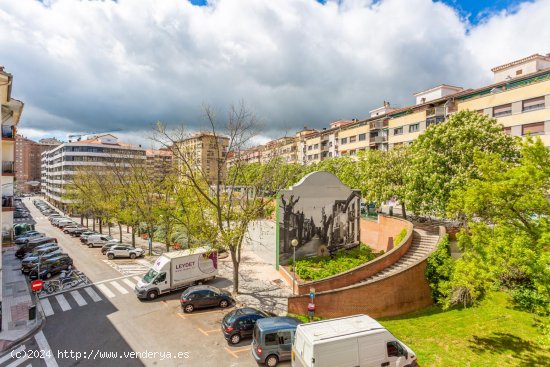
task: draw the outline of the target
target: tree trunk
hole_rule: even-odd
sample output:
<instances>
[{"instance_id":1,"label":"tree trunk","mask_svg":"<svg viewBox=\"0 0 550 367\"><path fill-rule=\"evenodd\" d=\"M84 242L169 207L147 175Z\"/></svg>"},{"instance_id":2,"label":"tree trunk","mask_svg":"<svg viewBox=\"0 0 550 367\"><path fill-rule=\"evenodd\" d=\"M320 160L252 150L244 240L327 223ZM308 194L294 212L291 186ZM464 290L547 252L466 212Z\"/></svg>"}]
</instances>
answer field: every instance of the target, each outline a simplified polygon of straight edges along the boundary
<instances>
[{"instance_id":1,"label":"tree trunk","mask_svg":"<svg viewBox=\"0 0 550 367\"><path fill-rule=\"evenodd\" d=\"M131 235L132 239L132 245L135 249L135 236L136 238L135 234L136 236L135 230L135 226L132 226L132 231Z\"/></svg>"},{"instance_id":2,"label":"tree trunk","mask_svg":"<svg viewBox=\"0 0 550 367\"><path fill-rule=\"evenodd\" d=\"M118 223L119 231L119 242L122 243L122 225L119 221Z\"/></svg>"},{"instance_id":3,"label":"tree trunk","mask_svg":"<svg viewBox=\"0 0 550 367\"><path fill-rule=\"evenodd\" d=\"M90 226L89 225L89 219L87 215L86 217L86 227Z\"/></svg>"},{"instance_id":4,"label":"tree trunk","mask_svg":"<svg viewBox=\"0 0 550 367\"><path fill-rule=\"evenodd\" d=\"M91 219L93 219L93 230L95 233L96 227L96 220L95 216Z\"/></svg>"},{"instance_id":5,"label":"tree trunk","mask_svg":"<svg viewBox=\"0 0 550 367\"><path fill-rule=\"evenodd\" d=\"M108 235L111 236L111 224L109 220L107 221L106 222L106 223L108 227Z\"/></svg>"},{"instance_id":6,"label":"tree trunk","mask_svg":"<svg viewBox=\"0 0 550 367\"><path fill-rule=\"evenodd\" d=\"M129 232L130 234L130 227L127 223L126 227L128 227L126 229L128 234Z\"/></svg>"},{"instance_id":7,"label":"tree trunk","mask_svg":"<svg viewBox=\"0 0 550 367\"><path fill-rule=\"evenodd\" d=\"M407 215L404 201L402 204L402 215L405 220L407 219Z\"/></svg>"},{"instance_id":8,"label":"tree trunk","mask_svg":"<svg viewBox=\"0 0 550 367\"><path fill-rule=\"evenodd\" d=\"M82 213L80 216L81 222L81 226L83 226L84 220L84 216Z\"/></svg>"},{"instance_id":9,"label":"tree trunk","mask_svg":"<svg viewBox=\"0 0 550 367\"><path fill-rule=\"evenodd\" d=\"M103 234L102 230L102 226L103 220L101 219L99 219L99 231L102 235Z\"/></svg>"},{"instance_id":10,"label":"tree trunk","mask_svg":"<svg viewBox=\"0 0 550 367\"><path fill-rule=\"evenodd\" d=\"M237 253L235 248L234 247L230 247L230 252L233 268L233 290L232 294L235 296L239 294L239 262L237 258Z\"/></svg>"}]
</instances>

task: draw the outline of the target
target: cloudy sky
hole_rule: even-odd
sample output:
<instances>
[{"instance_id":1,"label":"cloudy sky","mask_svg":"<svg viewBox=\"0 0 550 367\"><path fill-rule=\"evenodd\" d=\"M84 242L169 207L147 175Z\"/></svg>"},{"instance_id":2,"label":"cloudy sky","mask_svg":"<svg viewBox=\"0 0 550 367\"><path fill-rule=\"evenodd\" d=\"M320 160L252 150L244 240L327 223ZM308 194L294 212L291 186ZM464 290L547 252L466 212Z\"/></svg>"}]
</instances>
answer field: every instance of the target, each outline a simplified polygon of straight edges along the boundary
<instances>
[{"instance_id":1,"label":"cloudy sky","mask_svg":"<svg viewBox=\"0 0 550 367\"><path fill-rule=\"evenodd\" d=\"M304 126L322 128L338 118L367 118L368 111L381 105L384 99L399 107L414 103L413 93L443 83L467 87L478 87L491 82L491 67L533 54L550 52L549 0L526 1L502 0L481 1L379 0L275 0L120 0L116 1L36 0L0 0L0 64L14 75L13 97L26 102L19 131L30 138L53 136L65 139L68 133L114 131L129 142L142 143L156 120L176 124L185 123L192 131L205 128L201 105L209 105L223 117L229 106L244 101L264 122L261 139L294 132Z\"/></svg>"}]
</instances>

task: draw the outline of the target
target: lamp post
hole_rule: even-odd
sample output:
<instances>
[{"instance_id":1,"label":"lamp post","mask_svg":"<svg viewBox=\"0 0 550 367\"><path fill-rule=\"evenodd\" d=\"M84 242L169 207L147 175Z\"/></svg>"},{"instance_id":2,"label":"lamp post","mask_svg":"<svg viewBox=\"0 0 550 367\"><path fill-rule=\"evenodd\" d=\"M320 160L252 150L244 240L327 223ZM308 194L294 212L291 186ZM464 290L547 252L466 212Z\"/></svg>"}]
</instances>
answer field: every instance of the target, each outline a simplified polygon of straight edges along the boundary
<instances>
[{"instance_id":1,"label":"lamp post","mask_svg":"<svg viewBox=\"0 0 550 367\"><path fill-rule=\"evenodd\" d=\"M293 246L293 293L295 292L296 274L296 257L295 259L296 248L298 244L298 240L297 239L293 239L291 242L292 248Z\"/></svg>"}]
</instances>

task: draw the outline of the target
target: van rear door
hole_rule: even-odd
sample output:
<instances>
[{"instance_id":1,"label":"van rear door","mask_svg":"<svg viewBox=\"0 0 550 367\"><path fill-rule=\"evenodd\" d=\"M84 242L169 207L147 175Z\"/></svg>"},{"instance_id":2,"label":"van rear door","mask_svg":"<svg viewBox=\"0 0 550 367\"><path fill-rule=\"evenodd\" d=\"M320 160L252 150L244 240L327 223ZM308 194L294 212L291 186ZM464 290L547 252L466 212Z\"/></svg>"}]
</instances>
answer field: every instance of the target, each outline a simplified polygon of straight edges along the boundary
<instances>
[{"instance_id":1,"label":"van rear door","mask_svg":"<svg viewBox=\"0 0 550 367\"><path fill-rule=\"evenodd\" d=\"M347 338L349 339L335 340L323 343L314 344L314 362L313 366L318 367L334 367L363 366L359 364L359 358L358 347L356 338Z\"/></svg>"}]
</instances>

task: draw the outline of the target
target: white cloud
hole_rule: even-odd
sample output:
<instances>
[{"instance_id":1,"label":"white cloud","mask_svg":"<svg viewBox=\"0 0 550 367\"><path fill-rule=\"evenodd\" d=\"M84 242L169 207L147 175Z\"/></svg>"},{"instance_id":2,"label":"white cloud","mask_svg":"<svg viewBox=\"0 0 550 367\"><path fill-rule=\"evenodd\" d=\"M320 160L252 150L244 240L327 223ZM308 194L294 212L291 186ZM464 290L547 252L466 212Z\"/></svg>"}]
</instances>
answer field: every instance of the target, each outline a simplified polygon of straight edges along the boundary
<instances>
[{"instance_id":1,"label":"white cloud","mask_svg":"<svg viewBox=\"0 0 550 367\"><path fill-rule=\"evenodd\" d=\"M140 142L155 121L160 120L173 124L184 122L192 129L201 130L201 104L210 104L223 115L229 105L243 100L266 122L260 140L296 131L305 125L320 128L339 118L363 118L385 99L402 106L413 103L412 93L442 83L475 87L491 81L490 67L532 54L547 52L550 34L545 15L550 14L550 0L523 4L513 13L504 12L492 15L479 25L471 26L450 6L425 0L356 0L330 1L324 6L313 0L215 0L205 7L194 6L184 0L48 1L47 5L31 0L0 0L0 61L14 76L14 96L26 102L21 126L37 131L103 131L122 129L121 135Z\"/></svg>"}]
</instances>

